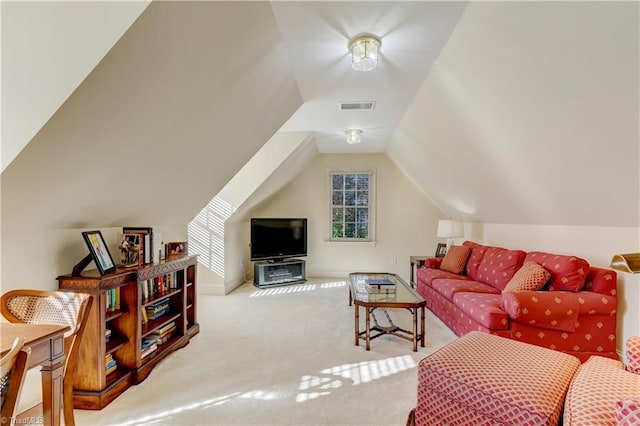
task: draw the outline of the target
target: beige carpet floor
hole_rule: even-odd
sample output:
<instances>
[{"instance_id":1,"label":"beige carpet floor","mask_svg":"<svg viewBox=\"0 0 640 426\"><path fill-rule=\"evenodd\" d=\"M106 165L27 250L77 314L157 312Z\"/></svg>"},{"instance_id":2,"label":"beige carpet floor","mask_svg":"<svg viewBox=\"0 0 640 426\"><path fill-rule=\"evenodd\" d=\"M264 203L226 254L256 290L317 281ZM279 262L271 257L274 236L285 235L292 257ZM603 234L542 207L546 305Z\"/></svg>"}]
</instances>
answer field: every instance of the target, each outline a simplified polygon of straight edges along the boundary
<instances>
[{"instance_id":1,"label":"beige carpet floor","mask_svg":"<svg viewBox=\"0 0 640 426\"><path fill-rule=\"evenodd\" d=\"M455 335L427 310L426 346L413 353L410 342L391 336L384 336L372 341L371 352L354 345L353 307L348 307L348 287L346 281L329 279L312 279L304 284L261 290L247 283L227 296L201 296L198 300L198 321L202 330L188 346L172 354L158 365L144 382L130 388L101 411L75 410L77 425L361 425L404 425L408 411L416 404L416 367L419 360L443 345L455 339ZM389 310L394 322L410 329L411 314L405 310Z\"/></svg>"}]
</instances>

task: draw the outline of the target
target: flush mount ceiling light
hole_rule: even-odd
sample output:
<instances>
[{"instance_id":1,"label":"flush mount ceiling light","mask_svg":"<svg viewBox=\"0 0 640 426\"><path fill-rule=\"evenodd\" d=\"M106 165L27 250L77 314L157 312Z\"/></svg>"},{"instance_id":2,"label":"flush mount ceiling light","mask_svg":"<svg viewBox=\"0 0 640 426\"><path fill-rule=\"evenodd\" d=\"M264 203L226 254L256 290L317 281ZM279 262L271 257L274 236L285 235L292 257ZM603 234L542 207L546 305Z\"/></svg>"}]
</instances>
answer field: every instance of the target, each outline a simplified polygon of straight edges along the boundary
<instances>
[{"instance_id":1,"label":"flush mount ceiling light","mask_svg":"<svg viewBox=\"0 0 640 426\"><path fill-rule=\"evenodd\" d=\"M373 35L367 34L353 38L349 44L349 50L352 55L352 68L357 71L367 72L376 69L378 64L378 51L381 45L381 40Z\"/></svg>"},{"instance_id":2,"label":"flush mount ceiling light","mask_svg":"<svg viewBox=\"0 0 640 426\"><path fill-rule=\"evenodd\" d=\"M347 136L347 143L350 144L357 144L361 142L361 138L362 130L354 129L349 129L344 132Z\"/></svg>"}]
</instances>

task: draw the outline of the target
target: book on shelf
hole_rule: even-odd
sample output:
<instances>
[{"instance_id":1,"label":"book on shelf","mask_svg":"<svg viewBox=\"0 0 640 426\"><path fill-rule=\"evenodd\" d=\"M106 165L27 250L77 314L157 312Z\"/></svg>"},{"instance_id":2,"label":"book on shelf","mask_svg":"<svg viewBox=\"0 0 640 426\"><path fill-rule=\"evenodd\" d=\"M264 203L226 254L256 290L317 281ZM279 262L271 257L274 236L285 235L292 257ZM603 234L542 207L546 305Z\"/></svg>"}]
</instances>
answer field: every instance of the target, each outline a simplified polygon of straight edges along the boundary
<instances>
[{"instance_id":1,"label":"book on shelf","mask_svg":"<svg viewBox=\"0 0 640 426\"><path fill-rule=\"evenodd\" d=\"M168 332L176 328L176 326L175 321L171 321L171 322L157 329L154 333L159 333L157 334L163 335Z\"/></svg>"},{"instance_id":2,"label":"book on shelf","mask_svg":"<svg viewBox=\"0 0 640 426\"><path fill-rule=\"evenodd\" d=\"M117 362L113 357L111 354L109 354L105 356L105 370L107 375L116 370L117 368Z\"/></svg>"},{"instance_id":3,"label":"book on shelf","mask_svg":"<svg viewBox=\"0 0 640 426\"><path fill-rule=\"evenodd\" d=\"M160 317L169 312L170 312L170 308L171 307L167 306L161 309L152 311L148 310L147 309L146 314L149 320L154 320Z\"/></svg>"},{"instance_id":4,"label":"book on shelf","mask_svg":"<svg viewBox=\"0 0 640 426\"><path fill-rule=\"evenodd\" d=\"M106 307L107 311L118 310L120 309L120 287L110 289L105 292L105 299Z\"/></svg>"},{"instance_id":5,"label":"book on shelf","mask_svg":"<svg viewBox=\"0 0 640 426\"><path fill-rule=\"evenodd\" d=\"M145 307L141 308L141 318L142 324L144 324L148 323L148 318L147 313Z\"/></svg>"},{"instance_id":6,"label":"book on shelf","mask_svg":"<svg viewBox=\"0 0 640 426\"><path fill-rule=\"evenodd\" d=\"M143 343L143 347L141 351L141 359L143 359L148 356L152 353L157 350L157 344L154 342L149 344L145 346L144 345L144 341Z\"/></svg>"}]
</instances>

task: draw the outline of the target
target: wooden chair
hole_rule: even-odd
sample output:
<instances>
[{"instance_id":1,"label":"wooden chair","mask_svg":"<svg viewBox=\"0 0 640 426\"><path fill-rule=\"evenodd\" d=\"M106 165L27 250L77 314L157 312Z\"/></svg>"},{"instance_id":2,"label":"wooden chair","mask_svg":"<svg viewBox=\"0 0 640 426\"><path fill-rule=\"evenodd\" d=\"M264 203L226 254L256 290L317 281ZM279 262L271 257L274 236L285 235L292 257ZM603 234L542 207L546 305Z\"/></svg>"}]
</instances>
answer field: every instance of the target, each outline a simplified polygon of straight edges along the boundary
<instances>
[{"instance_id":1,"label":"wooden chair","mask_svg":"<svg viewBox=\"0 0 640 426\"><path fill-rule=\"evenodd\" d=\"M73 407L73 386L75 369L81 340L86 324L93 297L87 294L79 293L69 293L56 291L26 290L11 290L0 297L0 309L3 316L9 321L15 323L69 325L70 331L65 336L65 363L63 381L63 405L64 421L67 426L75 426Z\"/></svg>"},{"instance_id":2,"label":"wooden chair","mask_svg":"<svg viewBox=\"0 0 640 426\"><path fill-rule=\"evenodd\" d=\"M25 339L19 337L14 340L11 350L4 356L0 360L0 375L1 415L0 420L2 424L10 423L14 417L25 376L26 376L28 359L31 349L23 347Z\"/></svg>"}]
</instances>

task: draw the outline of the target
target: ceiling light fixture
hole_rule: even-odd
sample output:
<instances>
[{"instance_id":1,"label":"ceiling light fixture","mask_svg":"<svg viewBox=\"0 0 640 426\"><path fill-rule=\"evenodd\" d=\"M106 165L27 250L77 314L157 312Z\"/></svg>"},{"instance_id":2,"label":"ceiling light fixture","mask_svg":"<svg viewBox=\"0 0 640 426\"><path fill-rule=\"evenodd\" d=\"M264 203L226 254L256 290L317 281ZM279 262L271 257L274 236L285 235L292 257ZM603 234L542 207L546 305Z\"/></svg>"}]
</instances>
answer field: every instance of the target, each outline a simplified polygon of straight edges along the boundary
<instances>
[{"instance_id":1,"label":"ceiling light fixture","mask_svg":"<svg viewBox=\"0 0 640 426\"><path fill-rule=\"evenodd\" d=\"M349 129L344 132L347 136L347 143L350 144L357 144L361 142L361 138L362 130L354 129Z\"/></svg>"},{"instance_id":2,"label":"ceiling light fixture","mask_svg":"<svg viewBox=\"0 0 640 426\"><path fill-rule=\"evenodd\" d=\"M349 44L349 50L352 55L352 68L356 71L360 71L364 72L371 71L377 68L378 62L378 52L381 45L381 40L373 35L367 34L353 38Z\"/></svg>"}]
</instances>

